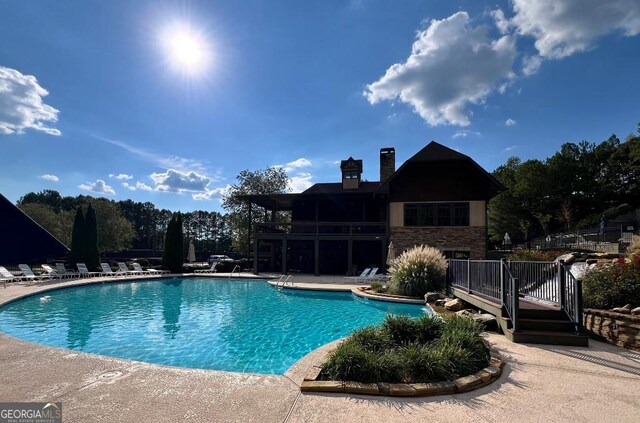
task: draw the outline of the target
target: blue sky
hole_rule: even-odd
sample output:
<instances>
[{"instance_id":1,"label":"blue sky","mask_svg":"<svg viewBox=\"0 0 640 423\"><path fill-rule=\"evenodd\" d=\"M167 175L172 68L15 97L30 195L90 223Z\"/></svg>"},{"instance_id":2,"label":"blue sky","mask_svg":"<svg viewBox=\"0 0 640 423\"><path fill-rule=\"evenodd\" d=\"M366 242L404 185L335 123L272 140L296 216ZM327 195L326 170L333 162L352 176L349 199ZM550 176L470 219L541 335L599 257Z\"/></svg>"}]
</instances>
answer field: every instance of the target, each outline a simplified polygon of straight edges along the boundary
<instances>
[{"instance_id":1,"label":"blue sky","mask_svg":"<svg viewBox=\"0 0 640 423\"><path fill-rule=\"evenodd\" d=\"M220 210L220 196L240 170L282 165L288 170L295 191L314 183L339 180L338 160L351 156L364 159L364 178L377 180L379 147L396 147L398 165L432 139L470 155L491 172L512 154L526 158L545 158L566 141L602 141L614 132L622 138L634 131L640 118L638 95L640 91L640 3L636 0L518 0L497 2L405 0L398 2L376 0L163 2L159 1L42 1L0 2L0 192L14 201L27 192L51 188L65 195L87 194L149 202L174 210ZM196 66L175 58L186 50L172 51L177 32L187 37L197 54Z\"/></svg>"}]
</instances>

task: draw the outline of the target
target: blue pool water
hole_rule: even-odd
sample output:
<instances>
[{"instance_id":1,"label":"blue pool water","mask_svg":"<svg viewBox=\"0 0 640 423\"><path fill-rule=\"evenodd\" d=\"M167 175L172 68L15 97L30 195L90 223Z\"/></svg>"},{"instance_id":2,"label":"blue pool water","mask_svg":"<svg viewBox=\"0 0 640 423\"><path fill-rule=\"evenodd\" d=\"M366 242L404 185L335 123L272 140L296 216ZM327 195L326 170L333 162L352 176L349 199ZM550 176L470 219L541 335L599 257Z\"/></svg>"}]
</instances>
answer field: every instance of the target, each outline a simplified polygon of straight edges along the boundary
<instances>
[{"instance_id":1,"label":"blue pool water","mask_svg":"<svg viewBox=\"0 0 640 423\"><path fill-rule=\"evenodd\" d=\"M430 312L422 306L379 302L361 299L348 293L282 290L261 281L185 278L82 286L51 291L9 303L0 309L0 331L22 339L47 345L166 365L244 372L282 374L296 361L317 347L347 335L355 329L381 322L387 313L417 316Z\"/></svg>"}]
</instances>

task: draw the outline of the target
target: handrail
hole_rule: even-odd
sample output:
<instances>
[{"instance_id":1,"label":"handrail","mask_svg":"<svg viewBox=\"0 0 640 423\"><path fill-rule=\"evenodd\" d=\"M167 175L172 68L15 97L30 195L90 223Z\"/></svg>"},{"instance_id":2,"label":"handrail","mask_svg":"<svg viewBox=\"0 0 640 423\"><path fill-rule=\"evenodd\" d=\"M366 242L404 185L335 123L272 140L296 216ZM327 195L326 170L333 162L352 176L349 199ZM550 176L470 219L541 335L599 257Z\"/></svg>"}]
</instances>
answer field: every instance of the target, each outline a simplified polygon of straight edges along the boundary
<instances>
[{"instance_id":1,"label":"handrail","mask_svg":"<svg viewBox=\"0 0 640 423\"><path fill-rule=\"evenodd\" d=\"M241 268L239 265L235 265L233 269L232 270L232 271L228 277L229 280L233 275L237 268L240 274Z\"/></svg>"},{"instance_id":2,"label":"handrail","mask_svg":"<svg viewBox=\"0 0 640 423\"><path fill-rule=\"evenodd\" d=\"M583 309L582 298L582 285L581 281L575 278L566 265L564 261L559 261L558 265L560 288L561 308L567 315L574 326L575 333L583 333L582 311Z\"/></svg>"}]
</instances>

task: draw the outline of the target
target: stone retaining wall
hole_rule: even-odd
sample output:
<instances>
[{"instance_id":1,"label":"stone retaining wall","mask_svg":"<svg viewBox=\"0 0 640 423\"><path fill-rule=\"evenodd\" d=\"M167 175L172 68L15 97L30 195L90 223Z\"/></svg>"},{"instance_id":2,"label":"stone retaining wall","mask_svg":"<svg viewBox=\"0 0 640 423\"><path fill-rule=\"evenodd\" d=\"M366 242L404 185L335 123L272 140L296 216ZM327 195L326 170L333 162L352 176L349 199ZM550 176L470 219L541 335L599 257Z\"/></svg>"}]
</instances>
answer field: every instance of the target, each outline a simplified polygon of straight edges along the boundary
<instances>
[{"instance_id":1,"label":"stone retaining wall","mask_svg":"<svg viewBox=\"0 0 640 423\"><path fill-rule=\"evenodd\" d=\"M640 316L636 316L596 309L584 309L583 314L583 322L585 330L590 334L612 344L632 350L640 351Z\"/></svg>"}]
</instances>

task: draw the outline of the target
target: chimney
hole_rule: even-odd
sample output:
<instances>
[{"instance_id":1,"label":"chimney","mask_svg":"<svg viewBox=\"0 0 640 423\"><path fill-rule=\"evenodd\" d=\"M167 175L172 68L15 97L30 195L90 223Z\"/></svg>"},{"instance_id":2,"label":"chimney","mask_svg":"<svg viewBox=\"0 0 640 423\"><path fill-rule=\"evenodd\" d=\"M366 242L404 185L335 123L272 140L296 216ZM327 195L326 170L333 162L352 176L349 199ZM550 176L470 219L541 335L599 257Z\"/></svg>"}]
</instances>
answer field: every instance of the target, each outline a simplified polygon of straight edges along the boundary
<instances>
[{"instance_id":1,"label":"chimney","mask_svg":"<svg viewBox=\"0 0 640 423\"><path fill-rule=\"evenodd\" d=\"M385 182L392 176L395 171L395 149L392 147L385 148L380 148L380 182L381 184Z\"/></svg>"},{"instance_id":2,"label":"chimney","mask_svg":"<svg viewBox=\"0 0 640 423\"><path fill-rule=\"evenodd\" d=\"M360 184L362 171L363 169L363 164L362 160L356 160L350 157L346 160L341 161L342 183L344 190L353 189L358 189Z\"/></svg>"}]
</instances>

